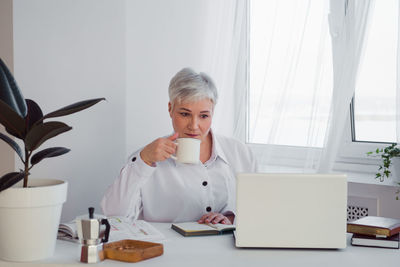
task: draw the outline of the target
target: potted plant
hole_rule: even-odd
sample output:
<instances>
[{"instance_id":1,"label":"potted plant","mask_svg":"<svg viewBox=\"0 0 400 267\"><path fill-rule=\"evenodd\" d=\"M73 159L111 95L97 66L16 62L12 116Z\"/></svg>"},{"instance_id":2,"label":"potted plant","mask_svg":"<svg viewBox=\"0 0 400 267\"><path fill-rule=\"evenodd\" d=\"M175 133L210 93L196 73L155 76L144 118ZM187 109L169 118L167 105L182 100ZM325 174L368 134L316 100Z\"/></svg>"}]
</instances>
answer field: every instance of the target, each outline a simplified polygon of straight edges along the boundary
<instances>
[{"instance_id":1,"label":"potted plant","mask_svg":"<svg viewBox=\"0 0 400 267\"><path fill-rule=\"evenodd\" d=\"M379 179L381 183L384 181L385 177L388 178L392 176L391 168L393 167L397 176L400 176L400 149L397 145L397 143L393 143L385 148L378 148L374 151L367 152L367 155L371 156L373 155L380 156L382 160L382 164L379 165L378 171L376 174L376 179ZM399 199L400 188L396 192L396 199ZM396 183L399 185L400 187L400 183Z\"/></svg>"},{"instance_id":2,"label":"potted plant","mask_svg":"<svg viewBox=\"0 0 400 267\"><path fill-rule=\"evenodd\" d=\"M69 148L61 147L52 147L36 152L41 145L48 140L73 128L60 121L48 121L52 118L68 115L88 108L105 98L85 100L62 108L44 115L38 104L30 99L25 99L21 93L13 76L3 61L0 58L0 122L4 127L7 133L23 142L23 149L8 135L0 133L0 138L14 150L24 165L24 169L3 175L0 179L0 258L4 260L17 261L29 261L42 259L53 256L62 207L66 199L67 189L67 182L53 179L29 179L31 169L44 159L59 156L69 152Z\"/></svg>"},{"instance_id":3,"label":"potted plant","mask_svg":"<svg viewBox=\"0 0 400 267\"><path fill-rule=\"evenodd\" d=\"M375 155L380 156L382 160L382 164L379 165L379 168L377 173L376 174L376 178L383 182L385 178L389 178L392 174L391 170L390 170L392 166L394 166L393 160L400 157L400 148L397 147L397 143L394 143L389 146L380 149L378 148L374 151L367 152L367 155L372 156L370 155ZM400 175L400 173L396 173L396 175Z\"/></svg>"}]
</instances>

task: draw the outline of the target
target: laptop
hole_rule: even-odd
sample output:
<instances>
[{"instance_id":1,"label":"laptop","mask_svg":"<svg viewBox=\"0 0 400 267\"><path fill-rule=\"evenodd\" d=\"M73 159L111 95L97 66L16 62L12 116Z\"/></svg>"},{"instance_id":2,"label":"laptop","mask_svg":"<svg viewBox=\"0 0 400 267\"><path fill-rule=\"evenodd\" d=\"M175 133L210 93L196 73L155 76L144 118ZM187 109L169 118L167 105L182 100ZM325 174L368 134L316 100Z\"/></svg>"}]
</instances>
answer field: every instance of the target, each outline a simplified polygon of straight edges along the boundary
<instances>
[{"instance_id":1,"label":"laptop","mask_svg":"<svg viewBox=\"0 0 400 267\"><path fill-rule=\"evenodd\" d=\"M325 248L334 249L346 247L347 204L347 176L340 174L274 174L252 173L239 173L237 177L236 229L235 238L237 247L289 248Z\"/></svg>"}]
</instances>

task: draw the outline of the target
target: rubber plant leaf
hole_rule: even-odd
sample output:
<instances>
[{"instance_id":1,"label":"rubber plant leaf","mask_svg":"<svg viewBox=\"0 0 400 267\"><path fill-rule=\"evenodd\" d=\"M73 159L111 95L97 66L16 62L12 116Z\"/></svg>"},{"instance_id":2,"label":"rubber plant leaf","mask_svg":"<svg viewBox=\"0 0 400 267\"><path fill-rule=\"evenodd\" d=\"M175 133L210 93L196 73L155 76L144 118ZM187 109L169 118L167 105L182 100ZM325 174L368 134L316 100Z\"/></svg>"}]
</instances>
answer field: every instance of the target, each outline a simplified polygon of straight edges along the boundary
<instances>
[{"instance_id":1,"label":"rubber plant leaf","mask_svg":"<svg viewBox=\"0 0 400 267\"><path fill-rule=\"evenodd\" d=\"M71 130L72 128L64 123L55 121L51 121L53 122L48 122L40 124L35 125L27 134L25 138L25 144L28 151L32 151L39 147L42 143L49 139L67 131Z\"/></svg>"},{"instance_id":2,"label":"rubber plant leaf","mask_svg":"<svg viewBox=\"0 0 400 267\"><path fill-rule=\"evenodd\" d=\"M26 102L28 110L27 115L25 119L27 127L27 132L31 129L34 124L42 119L43 115L42 111L38 104L34 101L30 99L26 99Z\"/></svg>"},{"instance_id":3,"label":"rubber plant leaf","mask_svg":"<svg viewBox=\"0 0 400 267\"><path fill-rule=\"evenodd\" d=\"M75 113L88 108L103 100L105 100L105 98L96 98L98 99L93 99L81 101L64 107L48 114L43 117L43 120L48 118L65 116L71 114Z\"/></svg>"},{"instance_id":4,"label":"rubber plant leaf","mask_svg":"<svg viewBox=\"0 0 400 267\"><path fill-rule=\"evenodd\" d=\"M7 174L6 174L0 178L0 191L7 189L23 179L25 174L23 173L25 172L12 172Z\"/></svg>"},{"instance_id":5,"label":"rubber plant leaf","mask_svg":"<svg viewBox=\"0 0 400 267\"><path fill-rule=\"evenodd\" d=\"M11 146L21 159L23 162L23 158L22 151L19 145L13 140L9 137L1 133L0 134L0 139L1 139L7 143L7 144Z\"/></svg>"},{"instance_id":6,"label":"rubber plant leaf","mask_svg":"<svg viewBox=\"0 0 400 267\"><path fill-rule=\"evenodd\" d=\"M4 101L0 100L0 123L6 128L7 132L8 132L14 136L22 139L24 135L25 129L25 123L24 119L15 112L11 107L7 105Z\"/></svg>"},{"instance_id":7,"label":"rubber plant leaf","mask_svg":"<svg viewBox=\"0 0 400 267\"><path fill-rule=\"evenodd\" d=\"M18 138L23 139L26 132L25 131L22 133L18 133L13 130L9 128L6 128L7 133L8 133L13 136Z\"/></svg>"},{"instance_id":8,"label":"rubber plant leaf","mask_svg":"<svg viewBox=\"0 0 400 267\"><path fill-rule=\"evenodd\" d=\"M23 96L13 76L8 68L0 57L0 99L13 109L17 114L23 118L27 115L27 107Z\"/></svg>"},{"instance_id":9,"label":"rubber plant leaf","mask_svg":"<svg viewBox=\"0 0 400 267\"><path fill-rule=\"evenodd\" d=\"M31 160L31 164L34 165L38 163L42 160L46 158L49 158L59 156L67 153L71 150L64 147L53 147L51 148L47 148L38 152L32 156Z\"/></svg>"}]
</instances>

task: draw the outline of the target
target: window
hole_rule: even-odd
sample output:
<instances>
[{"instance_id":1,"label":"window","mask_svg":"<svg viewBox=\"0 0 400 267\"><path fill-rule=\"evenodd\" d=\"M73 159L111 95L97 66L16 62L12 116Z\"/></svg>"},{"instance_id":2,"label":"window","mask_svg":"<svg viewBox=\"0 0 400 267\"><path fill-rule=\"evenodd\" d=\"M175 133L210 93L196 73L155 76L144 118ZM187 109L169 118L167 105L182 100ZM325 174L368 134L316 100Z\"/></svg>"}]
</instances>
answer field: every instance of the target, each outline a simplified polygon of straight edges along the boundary
<instances>
[{"instance_id":1,"label":"window","mask_svg":"<svg viewBox=\"0 0 400 267\"><path fill-rule=\"evenodd\" d=\"M397 62L398 12L399 4L398 0L389 0L385 1L375 1L371 8L371 13L363 50L363 57L361 58L353 102L351 109L351 114L343 143L336 166L337 170L349 171L362 174L354 181L366 183L380 183L370 178L375 176L381 161L378 157L367 157L366 152L385 147L391 142L396 142L396 104ZM382 184L395 185L399 182L395 179L386 179Z\"/></svg>"},{"instance_id":2,"label":"window","mask_svg":"<svg viewBox=\"0 0 400 267\"><path fill-rule=\"evenodd\" d=\"M329 1L291 0L268 1L260 0L251 0L249 11L249 40L250 44L249 67L249 102L247 132L247 143L311 147L322 147L324 140L327 125L330 106L330 98L332 90L332 73L331 42L327 17L329 5Z\"/></svg>"},{"instance_id":3,"label":"window","mask_svg":"<svg viewBox=\"0 0 400 267\"><path fill-rule=\"evenodd\" d=\"M306 168L314 169L318 161L305 161L307 157L317 159L322 150L327 129L333 83L332 50L328 16L330 0L279 0L275 1L249 0L249 80L246 140L250 145L260 161L260 165L271 165L286 171L285 167L303 168L305 162L310 163ZM365 48L359 68L355 94L352 107L352 117L349 121L334 169L348 173L364 173L362 178L353 180L367 183L372 182L379 160L368 157L365 153L387 145L369 142L394 142L396 138L396 102L398 11L399 0L389 1L376 1L372 8L372 18L369 25Z\"/></svg>"},{"instance_id":4,"label":"window","mask_svg":"<svg viewBox=\"0 0 400 267\"><path fill-rule=\"evenodd\" d=\"M360 63L359 73L353 103L353 141L382 142L396 142L396 94L397 72L397 47L398 25L398 9L399 4L398 0L386 0L384 1L376 1L371 16L368 33L365 43L363 60Z\"/></svg>"}]
</instances>

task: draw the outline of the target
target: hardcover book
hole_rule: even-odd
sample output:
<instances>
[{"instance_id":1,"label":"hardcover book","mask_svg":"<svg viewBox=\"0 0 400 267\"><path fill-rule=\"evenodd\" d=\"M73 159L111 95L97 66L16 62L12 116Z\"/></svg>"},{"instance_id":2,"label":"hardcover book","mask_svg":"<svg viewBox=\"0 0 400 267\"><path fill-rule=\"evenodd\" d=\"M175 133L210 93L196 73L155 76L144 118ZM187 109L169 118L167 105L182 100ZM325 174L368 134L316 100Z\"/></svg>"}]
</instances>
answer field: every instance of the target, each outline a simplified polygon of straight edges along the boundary
<instances>
[{"instance_id":1,"label":"hardcover book","mask_svg":"<svg viewBox=\"0 0 400 267\"><path fill-rule=\"evenodd\" d=\"M393 248L398 249L399 247L399 234L396 234L386 238L380 237L375 237L366 235L354 234L353 235L351 240L351 244L357 246L381 247L384 248Z\"/></svg>"},{"instance_id":2,"label":"hardcover book","mask_svg":"<svg viewBox=\"0 0 400 267\"><path fill-rule=\"evenodd\" d=\"M347 232L352 233L372 236L383 237L388 237L396 234L400 232L400 219L390 218L371 216L367 216L354 221L347 224Z\"/></svg>"},{"instance_id":3,"label":"hardcover book","mask_svg":"<svg viewBox=\"0 0 400 267\"><path fill-rule=\"evenodd\" d=\"M189 236L210 235L216 235L231 232L236 229L234 225L216 224L200 224L196 222L185 222L183 223L175 223L171 225L172 230L173 229L184 236Z\"/></svg>"}]
</instances>

